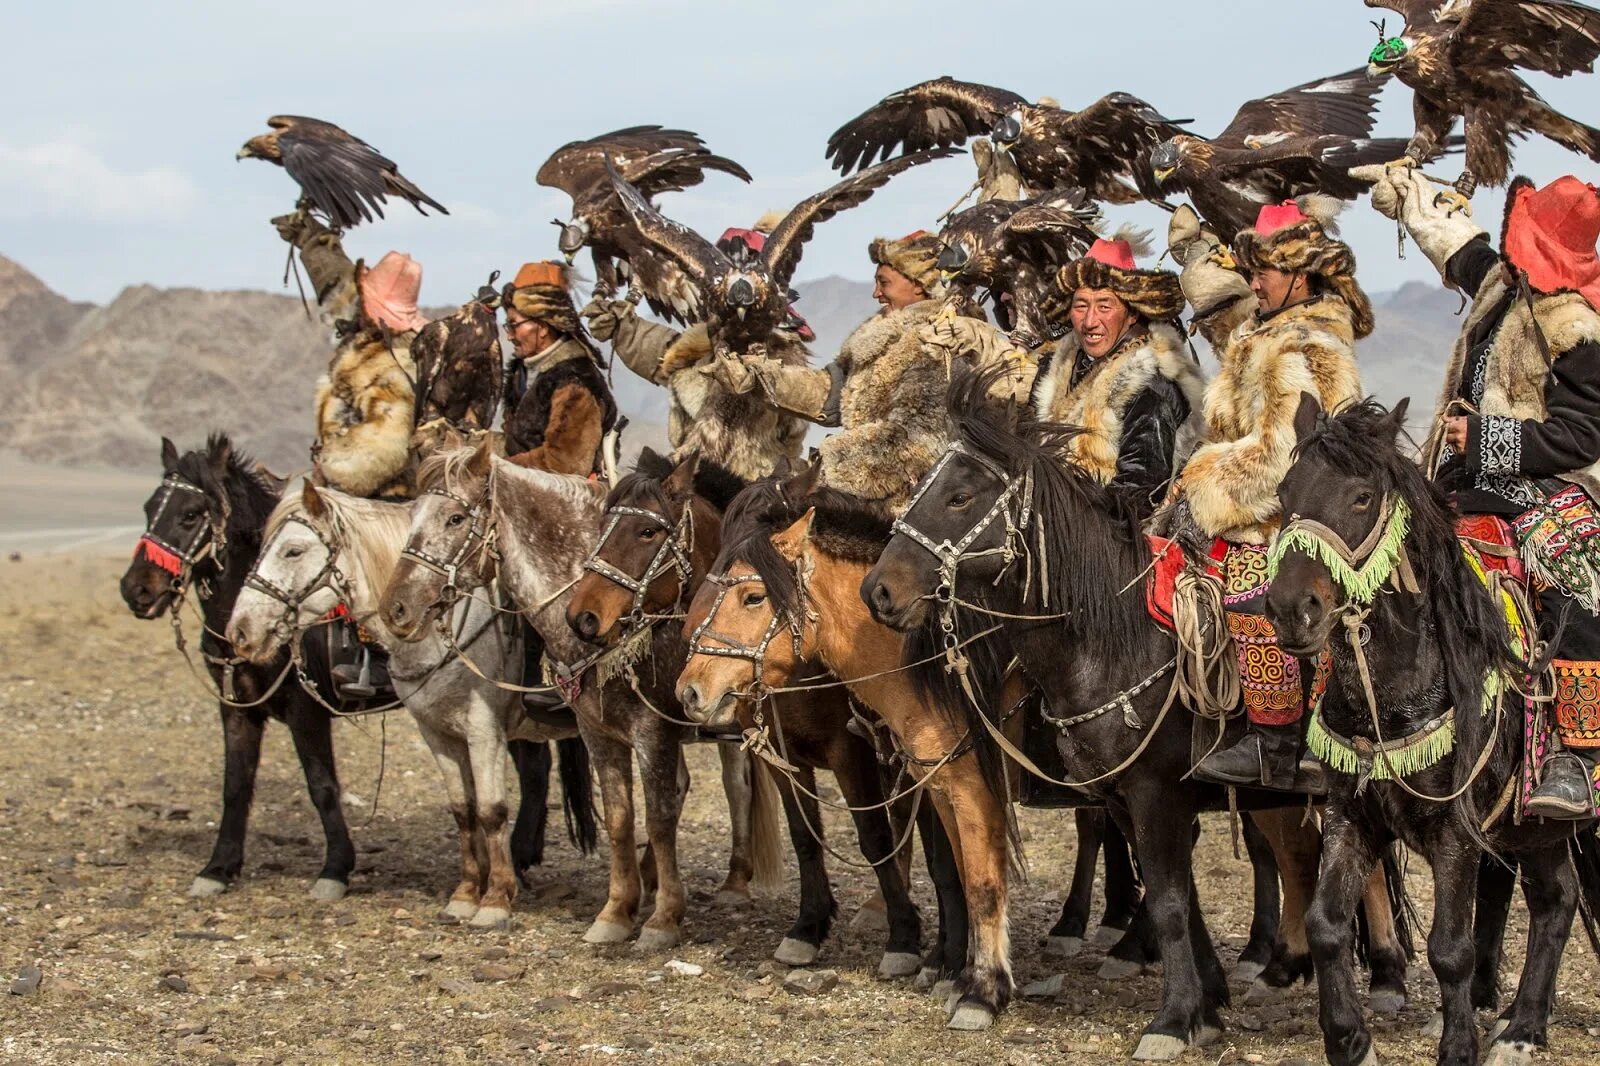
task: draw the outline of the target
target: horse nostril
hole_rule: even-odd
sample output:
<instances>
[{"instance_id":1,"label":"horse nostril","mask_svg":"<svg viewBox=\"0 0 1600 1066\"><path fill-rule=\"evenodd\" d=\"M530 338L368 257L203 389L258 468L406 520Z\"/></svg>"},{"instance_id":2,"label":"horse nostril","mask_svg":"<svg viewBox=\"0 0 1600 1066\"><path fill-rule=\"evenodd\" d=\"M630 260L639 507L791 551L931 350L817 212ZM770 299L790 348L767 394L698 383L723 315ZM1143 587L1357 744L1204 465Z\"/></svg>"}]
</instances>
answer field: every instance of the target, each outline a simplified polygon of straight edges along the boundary
<instances>
[{"instance_id":1,"label":"horse nostril","mask_svg":"<svg viewBox=\"0 0 1600 1066\"><path fill-rule=\"evenodd\" d=\"M398 622L404 620L408 613L404 603L396 601L390 605L389 613L392 620Z\"/></svg>"},{"instance_id":2,"label":"horse nostril","mask_svg":"<svg viewBox=\"0 0 1600 1066\"><path fill-rule=\"evenodd\" d=\"M575 627L579 636L586 640L591 640L599 633L599 619L592 611L584 611L578 615L575 621Z\"/></svg>"},{"instance_id":3,"label":"horse nostril","mask_svg":"<svg viewBox=\"0 0 1600 1066\"><path fill-rule=\"evenodd\" d=\"M696 715L700 704L700 696L697 686L693 683L688 683L681 687L677 693L680 704L686 714L692 717Z\"/></svg>"},{"instance_id":4,"label":"horse nostril","mask_svg":"<svg viewBox=\"0 0 1600 1066\"><path fill-rule=\"evenodd\" d=\"M886 585L880 581L873 586L870 595L872 607L881 613L887 612L893 607L893 597Z\"/></svg>"}]
</instances>

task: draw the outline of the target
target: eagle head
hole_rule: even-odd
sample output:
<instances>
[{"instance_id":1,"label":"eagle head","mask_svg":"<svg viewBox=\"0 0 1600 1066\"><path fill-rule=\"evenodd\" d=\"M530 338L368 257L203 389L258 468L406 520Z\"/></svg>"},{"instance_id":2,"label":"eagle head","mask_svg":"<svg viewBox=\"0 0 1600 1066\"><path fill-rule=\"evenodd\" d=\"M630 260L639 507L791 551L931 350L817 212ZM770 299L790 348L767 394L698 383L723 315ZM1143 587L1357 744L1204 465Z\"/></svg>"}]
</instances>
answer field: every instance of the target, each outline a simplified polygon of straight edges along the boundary
<instances>
[{"instance_id":1,"label":"eagle head","mask_svg":"<svg viewBox=\"0 0 1600 1066\"><path fill-rule=\"evenodd\" d=\"M1153 173L1158 183L1163 184L1176 172L1183 160L1179 138L1174 137L1158 145L1151 151L1150 164Z\"/></svg>"},{"instance_id":2,"label":"eagle head","mask_svg":"<svg viewBox=\"0 0 1600 1066\"><path fill-rule=\"evenodd\" d=\"M1367 69L1369 77L1376 77L1393 72L1407 57L1411 50L1411 43L1406 37L1399 37L1382 38L1369 54Z\"/></svg>"},{"instance_id":3,"label":"eagle head","mask_svg":"<svg viewBox=\"0 0 1600 1066\"><path fill-rule=\"evenodd\" d=\"M943 246L936 261L936 266L943 280L948 281L958 278L964 273L972 258L972 250L964 240Z\"/></svg>"},{"instance_id":4,"label":"eagle head","mask_svg":"<svg viewBox=\"0 0 1600 1066\"><path fill-rule=\"evenodd\" d=\"M1014 110L1001 118L995 123L991 131L991 139L996 146L1002 150L1009 150L1020 140L1023 131L1022 122L1022 114L1020 110Z\"/></svg>"},{"instance_id":5,"label":"eagle head","mask_svg":"<svg viewBox=\"0 0 1600 1066\"><path fill-rule=\"evenodd\" d=\"M757 291L753 278L746 274L741 273L733 276L727 286L726 295L727 301L740 321L744 321L748 312L756 305Z\"/></svg>"},{"instance_id":6,"label":"eagle head","mask_svg":"<svg viewBox=\"0 0 1600 1066\"><path fill-rule=\"evenodd\" d=\"M585 246L590 236L590 226L588 220L581 216L577 216L565 223L558 219L551 221L561 229L558 239L558 247L570 265L577 252Z\"/></svg>"},{"instance_id":7,"label":"eagle head","mask_svg":"<svg viewBox=\"0 0 1600 1066\"><path fill-rule=\"evenodd\" d=\"M259 135L250 139L243 144L236 154L236 160L250 158L260 159L281 164L281 156L277 143L277 133L275 132Z\"/></svg>"}]
</instances>

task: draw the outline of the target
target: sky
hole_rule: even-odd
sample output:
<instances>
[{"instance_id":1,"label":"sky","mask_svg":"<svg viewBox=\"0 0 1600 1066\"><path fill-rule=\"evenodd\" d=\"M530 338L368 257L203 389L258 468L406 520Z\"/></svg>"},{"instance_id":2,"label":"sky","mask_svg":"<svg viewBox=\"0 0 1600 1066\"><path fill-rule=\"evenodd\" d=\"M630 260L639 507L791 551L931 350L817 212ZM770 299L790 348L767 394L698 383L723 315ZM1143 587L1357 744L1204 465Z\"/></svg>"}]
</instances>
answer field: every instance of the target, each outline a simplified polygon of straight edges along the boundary
<instances>
[{"instance_id":1,"label":"sky","mask_svg":"<svg viewBox=\"0 0 1600 1066\"><path fill-rule=\"evenodd\" d=\"M835 178L822 156L828 133L892 91L945 74L1082 107L1110 90L1130 91L1208 135L1221 131L1243 100L1362 65L1376 38L1371 11L1357 0L1122 0L1116 3L919 2L697 2L461 0L372 4L288 1L92 3L4 5L0 23L8 57L0 67L0 250L70 298L106 302L128 284L281 290L285 251L267 220L294 207L295 185L279 168L233 156L273 113L307 114L338 123L398 161L403 172L451 209L449 217L420 218L403 204L346 237L349 251L372 259L395 247L424 263L424 304L465 301L494 269L510 275L522 261L556 255L554 218L570 213L565 195L534 184L537 167L558 145L627 125L654 123L692 129L755 175L749 187L721 174L661 202L664 212L711 235L826 188ZM870 238L930 227L974 177L968 158L927 165L896 179L865 204L819 227L796 276L869 278L865 249ZM1393 225L1358 203L1343 224L1370 292L1435 277L1419 252L1398 259ZM1542 183L1567 172L1600 183L1600 167L1543 141L1519 149L1518 169ZM1600 123L1593 75L1560 81L1533 74L1528 78L1558 109ZM1410 92L1395 83L1386 88L1377 133L1410 134ZM1109 220L1165 229L1164 214L1144 207L1110 210ZM1497 231L1503 193L1484 189L1475 202L1481 224ZM1447 160L1429 169L1452 177L1460 166Z\"/></svg>"}]
</instances>

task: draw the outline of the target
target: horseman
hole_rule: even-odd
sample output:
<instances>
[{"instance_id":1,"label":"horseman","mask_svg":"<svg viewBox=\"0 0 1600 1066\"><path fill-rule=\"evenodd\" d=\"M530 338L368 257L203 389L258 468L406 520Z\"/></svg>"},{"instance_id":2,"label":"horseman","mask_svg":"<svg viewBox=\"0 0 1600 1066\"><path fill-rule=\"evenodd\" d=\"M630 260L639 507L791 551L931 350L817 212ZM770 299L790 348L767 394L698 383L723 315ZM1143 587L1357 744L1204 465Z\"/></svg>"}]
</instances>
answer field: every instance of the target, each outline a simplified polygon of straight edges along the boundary
<instances>
[{"instance_id":1,"label":"horseman","mask_svg":"<svg viewBox=\"0 0 1600 1066\"><path fill-rule=\"evenodd\" d=\"M1171 478L1199 440L1205 382L1176 322L1185 300L1176 273L1138 268L1129 239L1097 240L1084 256L1063 266L1056 281L1069 301L1072 329L1040 362L1030 401L1038 419L1082 427L1066 446L1071 459L1100 482L1127 494L1146 514L1165 497Z\"/></svg>"},{"instance_id":2,"label":"horseman","mask_svg":"<svg viewBox=\"0 0 1600 1066\"><path fill-rule=\"evenodd\" d=\"M1439 458L1438 477L1463 516L1490 515L1511 523L1534 576L1539 614L1550 619L1565 617L1554 652L1556 742L1544 757L1527 812L1556 820L1593 817L1596 754L1600 746L1600 617L1600 549L1594 516L1600 491L1600 267L1595 248L1600 234L1600 191L1575 177L1563 176L1540 190L1520 176L1510 184L1498 253L1467 212L1456 209L1412 168L1393 167L1374 175L1373 206L1399 220L1448 285L1472 297L1472 305L1452 354L1426 455Z\"/></svg>"},{"instance_id":3,"label":"horseman","mask_svg":"<svg viewBox=\"0 0 1600 1066\"><path fill-rule=\"evenodd\" d=\"M633 301L596 298L582 310L594 338L612 343L614 354L631 370L651 383L667 387L670 398L668 441L675 460L698 450L702 460L725 468L738 477L751 481L771 473L780 458L798 460L805 434L805 423L796 415L776 411L754 396L733 394L712 372L713 351L706 325L696 324L680 332L669 326L639 318ZM804 369L811 357L805 343L815 338L808 324L791 310L790 318L767 339L766 346L775 363ZM771 228L782 218L778 213L768 213L750 229L730 228L721 235L716 247L731 258L759 253Z\"/></svg>"},{"instance_id":4,"label":"horseman","mask_svg":"<svg viewBox=\"0 0 1600 1066\"><path fill-rule=\"evenodd\" d=\"M1195 776L1216 783L1290 789L1312 785L1306 774L1296 783L1303 733L1302 720L1314 687L1294 659L1284 654L1263 611L1268 587L1267 546L1281 521L1276 488L1290 464L1295 441L1294 418L1302 393L1310 393L1328 411L1362 398L1353 345L1373 329L1372 306L1354 277L1355 259L1349 247L1328 235L1329 218L1308 216L1313 200L1263 206L1254 227L1239 233L1232 253L1256 296L1256 309L1232 331L1219 355L1220 372L1207 389L1204 402L1205 436L1174 486L1179 530L1198 529L1205 539L1222 542L1227 626L1238 650L1248 730L1242 741L1203 760Z\"/></svg>"},{"instance_id":5,"label":"horseman","mask_svg":"<svg viewBox=\"0 0 1600 1066\"><path fill-rule=\"evenodd\" d=\"M605 378L599 353L587 335L573 305L567 267L552 261L524 263L513 281L505 286L501 301L514 356L507 369L502 425L507 456L517 464L557 473L587 476L601 472L604 439L617 423L617 409Z\"/></svg>"}]
</instances>

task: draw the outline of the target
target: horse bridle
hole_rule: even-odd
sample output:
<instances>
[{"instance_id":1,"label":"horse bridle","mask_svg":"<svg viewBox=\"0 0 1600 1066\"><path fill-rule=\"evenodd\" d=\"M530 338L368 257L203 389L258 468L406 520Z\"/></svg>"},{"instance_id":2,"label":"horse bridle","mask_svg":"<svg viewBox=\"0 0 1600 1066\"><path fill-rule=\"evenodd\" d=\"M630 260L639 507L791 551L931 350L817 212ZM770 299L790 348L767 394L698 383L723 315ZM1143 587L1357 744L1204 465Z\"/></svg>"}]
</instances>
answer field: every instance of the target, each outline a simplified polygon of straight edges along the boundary
<instances>
[{"instance_id":1,"label":"horse bridle","mask_svg":"<svg viewBox=\"0 0 1600 1066\"><path fill-rule=\"evenodd\" d=\"M656 511L628 505L615 505L606 510L607 523L600 539L583 564L583 570L598 574L632 593L633 598L627 618L631 629L646 622L644 609L649 587L660 575L675 569L679 577L679 590L674 609L681 613L683 599L691 585L693 572L691 560L694 533L691 502L685 501L680 519L675 523ZM667 533L640 577L636 578L601 557L601 553L623 518L629 516L645 518L658 524Z\"/></svg>"},{"instance_id":2,"label":"horse bridle","mask_svg":"<svg viewBox=\"0 0 1600 1066\"><path fill-rule=\"evenodd\" d=\"M459 594L457 579L461 567L476 549L495 555L494 541L497 531L492 512L487 506L492 499L488 482L476 500L470 501L463 496L444 487L436 487L425 490L420 496L438 496L455 501L464 509L468 520L468 529L461 542L449 557L440 556L408 543L400 552L400 556L444 577L445 583L431 606L450 606Z\"/></svg>"},{"instance_id":3,"label":"horse bridle","mask_svg":"<svg viewBox=\"0 0 1600 1066\"><path fill-rule=\"evenodd\" d=\"M181 596L185 589L196 565L210 557L222 563L226 547L225 525L226 513L219 519L211 516L210 495L203 489L174 472L166 474L157 492L158 500L156 509L140 539L179 561L179 572L172 574L175 584L174 593ZM208 521L199 525L185 545L169 543L156 534L155 530L174 496L179 491L198 496L205 501Z\"/></svg>"},{"instance_id":4,"label":"horse bridle","mask_svg":"<svg viewBox=\"0 0 1600 1066\"><path fill-rule=\"evenodd\" d=\"M306 586L300 589L288 589L261 575L259 566L268 558L264 551L244 579L243 587L260 592L283 606L283 612L273 624L273 631L286 641L302 627L299 623L299 610L311 596L325 588L331 588L342 605L350 602L349 583L337 565L341 547L308 519L298 514L290 514L283 519L282 526L297 523L308 528L328 552L326 561Z\"/></svg>"},{"instance_id":5,"label":"horse bridle","mask_svg":"<svg viewBox=\"0 0 1600 1066\"><path fill-rule=\"evenodd\" d=\"M719 590L706 617L690 636L688 656L702 655L749 660L753 666L752 684L744 696L761 702L767 693L764 678L766 660L771 643L785 626L784 613L775 609L766 630L758 642L751 644L734 637L711 631L710 627L728 594L734 589L745 584L764 584L764 579L757 573L739 575L709 574L705 580L717 586ZM791 637L793 653L797 661L802 657L804 615L797 617L791 614L787 622ZM798 597L802 613L809 594L804 570L797 570ZM715 640L720 646L709 646L703 643L704 639Z\"/></svg>"}]
</instances>

